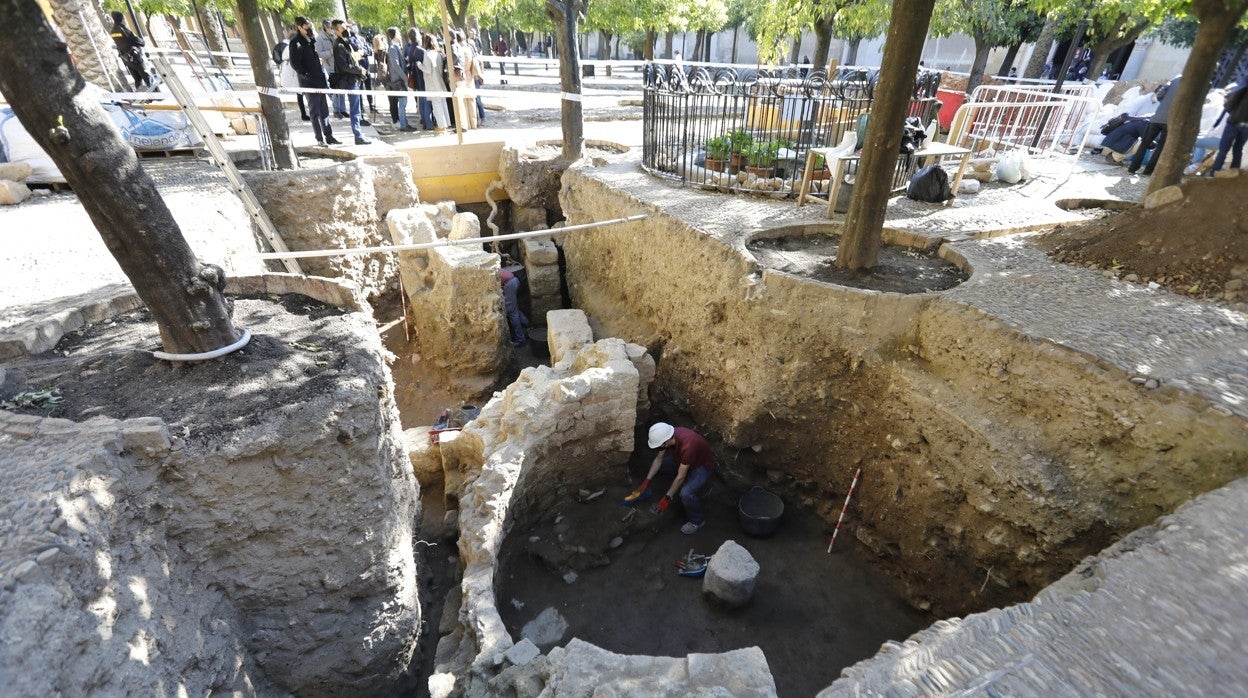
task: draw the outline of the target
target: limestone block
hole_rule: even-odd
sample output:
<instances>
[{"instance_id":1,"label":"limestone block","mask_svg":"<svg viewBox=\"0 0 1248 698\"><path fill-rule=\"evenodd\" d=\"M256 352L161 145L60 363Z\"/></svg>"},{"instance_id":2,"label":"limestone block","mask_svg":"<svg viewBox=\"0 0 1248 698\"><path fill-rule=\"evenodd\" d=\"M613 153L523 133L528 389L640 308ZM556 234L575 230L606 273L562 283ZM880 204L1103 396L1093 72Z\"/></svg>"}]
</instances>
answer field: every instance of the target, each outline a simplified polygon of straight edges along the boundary
<instances>
[{"instance_id":1,"label":"limestone block","mask_svg":"<svg viewBox=\"0 0 1248 698\"><path fill-rule=\"evenodd\" d=\"M440 450L437 444L432 443L429 432L432 427L423 426L404 430L403 436L416 479L423 488L436 484L443 479L443 471Z\"/></svg>"},{"instance_id":2,"label":"limestone block","mask_svg":"<svg viewBox=\"0 0 1248 698\"><path fill-rule=\"evenodd\" d=\"M414 183L410 157L402 153L365 155L360 160L372 168L374 187L376 194L376 211L378 219L383 219L390 210L412 207L419 203L419 193Z\"/></svg>"},{"instance_id":3,"label":"limestone block","mask_svg":"<svg viewBox=\"0 0 1248 698\"><path fill-rule=\"evenodd\" d=\"M515 205L513 200L512 215L513 226L517 232L526 232L547 229L547 216L546 209L541 207L528 207Z\"/></svg>"},{"instance_id":4,"label":"limestone block","mask_svg":"<svg viewBox=\"0 0 1248 698\"><path fill-rule=\"evenodd\" d=\"M1181 188L1176 185L1166 187L1146 196L1144 200L1144 208L1149 209L1163 206L1183 200L1184 196Z\"/></svg>"},{"instance_id":5,"label":"limestone block","mask_svg":"<svg viewBox=\"0 0 1248 698\"><path fill-rule=\"evenodd\" d=\"M531 319L535 319L540 325L540 319L547 317L549 312L555 311L563 309L562 296L558 295L534 296L530 295L530 299Z\"/></svg>"},{"instance_id":6,"label":"limestone block","mask_svg":"<svg viewBox=\"0 0 1248 698\"><path fill-rule=\"evenodd\" d=\"M548 329L548 341L552 364L557 364L569 355L579 351L583 347L593 343L593 334L586 315L583 311L575 309L550 311L545 315Z\"/></svg>"},{"instance_id":7,"label":"limestone block","mask_svg":"<svg viewBox=\"0 0 1248 698\"><path fill-rule=\"evenodd\" d=\"M535 618L523 626L520 633L522 638L530 640L533 644L553 644L559 642L568 631L568 623L554 607L548 607Z\"/></svg>"},{"instance_id":8,"label":"limestone block","mask_svg":"<svg viewBox=\"0 0 1248 698\"><path fill-rule=\"evenodd\" d=\"M391 209L386 215L386 222L391 234L392 242L396 244L417 244L433 242L437 237L432 223L424 208Z\"/></svg>"},{"instance_id":9,"label":"limestone block","mask_svg":"<svg viewBox=\"0 0 1248 698\"><path fill-rule=\"evenodd\" d=\"M421 355L446 370L473 375L493 372L506 361L509 347L505 346L505 318L497 274L499 267L499 256L474 248L459 246L429 249L427 268L420 284L407 286L410 303L410 318L414 327Z\"/></svg>"},{"instance_id":10,"label":"limestone block","mask_svg":"<svg viewBox=\"0 0 1248 698\"><path fill-rule=\"evenodd\" d=\"M522 666L536 659L541 653L539 648L528 638L524 638L520 642L513 646L504 653L505 658L514 665L518 666Z\"/></svg>"},{"instance_id":11,"label":"limestone block","mask_svg":"<svg viewBox=\"0 0 1248 698\"><path fill-rule=\"evenodd\" d=\"M702 687L719 686L726 688L732 696L767 696L776 695L776 687L763 651L757 646L715 654L689 654L687 658L690 685Z\"/></svg>"},{"instance_id":12,"label":"limestone block","mask_svg":"<svg viewBox=\"0 0 1248 698\"><path fill-rule=\"evenodd\" d=\"M558 264L558 251L552 239L544 236L521 240L521 249L522 257L527 267Z\"/></svg>"},{"instance_id":13,"label":"limestone block","mask_svg":"<svg viewBox=\"0 0 1248 698\"><path fill-rule=\"evenodd\" d=\"M26 185L22 183L5 179L0 181L0 205L13 205L21 203L31 195L30 189Z\"/></svg>"},{"instance_id":14,"label":"limestone block","mask_svg":"<svg viewBox=\"0 0 1248 698\"><path fill-rule=\"evenodd\" d=\"M500 154L499 176L515 206L557 209L561 175L568 165L560 160L560 150L553 148L542 149L534 148L520 149L506 146Z\"/></svg>"},{"instance_id":15,"label":"limestone block","mask_svg":"<svg viewBox=\"0 0 1248 698\"><path fill-rule=\"evenodd\" d=\"M703 593L718 602L731 608L744 606L752 596L760 569L758 564L745 548L730 540L723 543L710 560L703 581Z\"/></svg>"},{"instance_id":16,"label":"limestone block","mask_svg":"<svg viewBox=\"0 0 1248 698\"><path fill-rule=\"evenodd\" d=\"M13 162L11 163L0 163L0 180L8 180L16 182L24 182L31 173L31 166L25 162Z\"/></svg>"},{"instance_id":17,"label":"limestone block","mask_svg":"<svg viewBox=\"0 0 1248 698\"><path fill-rule=\"evenodd\" d=\"M531 296L559 296L561 292L560 288L561 280L558 266L555 265L528 267L528 287Z\"/></svg>"},{"instance_id":18,"label":"limestone block","mask_svg":"<svg viewBox=\"0 0 1248 698\"><path fill-rule=\"evenodd\" d=\"M449 238L454 240L474 238L480 238L481 225L479 220L476 215L468 212L458 213L453 216Z\"/></svg>"}]
</instances>

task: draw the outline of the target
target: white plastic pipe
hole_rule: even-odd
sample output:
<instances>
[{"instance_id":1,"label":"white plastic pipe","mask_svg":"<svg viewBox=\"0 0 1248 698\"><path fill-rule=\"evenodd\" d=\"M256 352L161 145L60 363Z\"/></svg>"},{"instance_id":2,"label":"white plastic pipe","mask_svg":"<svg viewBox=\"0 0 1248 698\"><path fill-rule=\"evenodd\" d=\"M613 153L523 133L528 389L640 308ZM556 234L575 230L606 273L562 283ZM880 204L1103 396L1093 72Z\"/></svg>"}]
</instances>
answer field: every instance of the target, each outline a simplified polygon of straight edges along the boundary
<instances>
[{"instance_id":1,"label":"white plastic pipe","mask_svg":"<svg viewBox=\"0 0 1248 698\"><path fill-rule=\"evenodd\" d=\"M155 358L170 361L178 362L201 361L215 359L241 349L249 343L251 336L249 330L244 329L241 338L234 343L212 351L189 354L176 354L153 350L152 354Z\"/></svg>"}]
</instances>

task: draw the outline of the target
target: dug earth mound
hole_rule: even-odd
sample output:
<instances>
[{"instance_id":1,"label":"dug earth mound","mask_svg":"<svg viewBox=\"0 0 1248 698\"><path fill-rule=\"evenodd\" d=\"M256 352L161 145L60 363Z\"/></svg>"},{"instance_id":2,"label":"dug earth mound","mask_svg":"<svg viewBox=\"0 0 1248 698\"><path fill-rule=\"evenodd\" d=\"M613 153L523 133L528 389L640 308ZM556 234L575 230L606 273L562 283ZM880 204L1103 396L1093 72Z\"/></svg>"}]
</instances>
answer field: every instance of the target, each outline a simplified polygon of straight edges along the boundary
<instances>
[{"instance_id":1,"label":"dug earth mound","mask_svg":"<svg viewBox=\"0 0 1248 698\"><path fill-rule=\"evenodd\" d=\"M261 694L336 695L394 690L411 658L420 622L412 532L419 515L418 490L406 455L379 337L359 294L327 280L272 275L230 280L237 325L253 334L246 348L213 362L178 365L152 358L158 332L146 313L131 299L102 299L58 320L62 331L93 317L99 321L70 332L52 352L24 358L8 368L0 399L42 387L59 387L64 402L34 415L0 411L0 486L10 495L0 504L3 548L0 632L9 644L3 671L13 694Z\"/></svg>"}]
</instances>

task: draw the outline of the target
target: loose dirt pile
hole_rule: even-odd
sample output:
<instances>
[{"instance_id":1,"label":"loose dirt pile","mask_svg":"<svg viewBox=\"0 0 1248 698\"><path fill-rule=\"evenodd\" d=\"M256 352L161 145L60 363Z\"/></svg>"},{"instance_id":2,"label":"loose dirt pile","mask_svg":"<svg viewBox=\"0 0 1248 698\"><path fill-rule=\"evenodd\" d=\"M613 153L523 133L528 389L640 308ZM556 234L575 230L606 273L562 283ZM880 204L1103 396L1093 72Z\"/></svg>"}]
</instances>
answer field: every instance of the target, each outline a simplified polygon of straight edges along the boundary
<instances>
[{"instance_id":1,"label":"loose dirt pile","mask_svg":"<svg viewBox=\"0 0 1248 698\"><path fill-rule=\"evenodd\" d=\"M1248 185L1248 178L1189 179L1181 185L1184 195L1183 201L1151 209L1138 208L1082 224L1058 227L1048 234L1030 238L1031 243L1049 253L1056 261L1110 271L1128 281L1143 283L1154 282L1176 293L1207 299L1242 303L1248 296L1244 289L1248 276L1248 211L1241 203Z\"/></svg>"}]
</instances>

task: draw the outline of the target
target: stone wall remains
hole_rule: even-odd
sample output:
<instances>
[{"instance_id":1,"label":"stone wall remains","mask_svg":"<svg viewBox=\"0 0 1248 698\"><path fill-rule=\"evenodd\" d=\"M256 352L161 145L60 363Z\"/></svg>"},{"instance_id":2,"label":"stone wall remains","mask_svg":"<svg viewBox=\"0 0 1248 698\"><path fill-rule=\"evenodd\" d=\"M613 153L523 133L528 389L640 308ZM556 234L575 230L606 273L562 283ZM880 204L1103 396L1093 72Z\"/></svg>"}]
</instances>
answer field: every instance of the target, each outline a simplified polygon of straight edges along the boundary
<instances>
[{"instance_id":1,"label":"stone wall remains","mask_svg":"<svg viewBox=\"0 0 1248 698\"><path fill-rule=\"evenodd\" d=\"M461 378L497 373L511 358L501 291L498 279L499 256L475 246L446 246L398 253L400 273L408 302L408 317L421 355L445 372ZM391 211L387 219L394 244L413 244L443 239L429 215L431 206Z\"/></svg>"},{"instance_id":2,"label":"stone wall remains","mask_svg":"<svg viewBox=\"0 0 1248 698\"><path fill-rule=\"evenodd\" d=\"M287 246L292 250L314 250L378 246L387 243L383 219L390 210L415 206L420 199L412 182L410 164L404 155L377 155L331 165L290 171L245 171L244 176ZM358 285L369 297L381 294L397 278L397 262L393 254L347 255L337 257L300 259L300 265L306 274L343 279Z\"/></svg>"}]
</instances>

